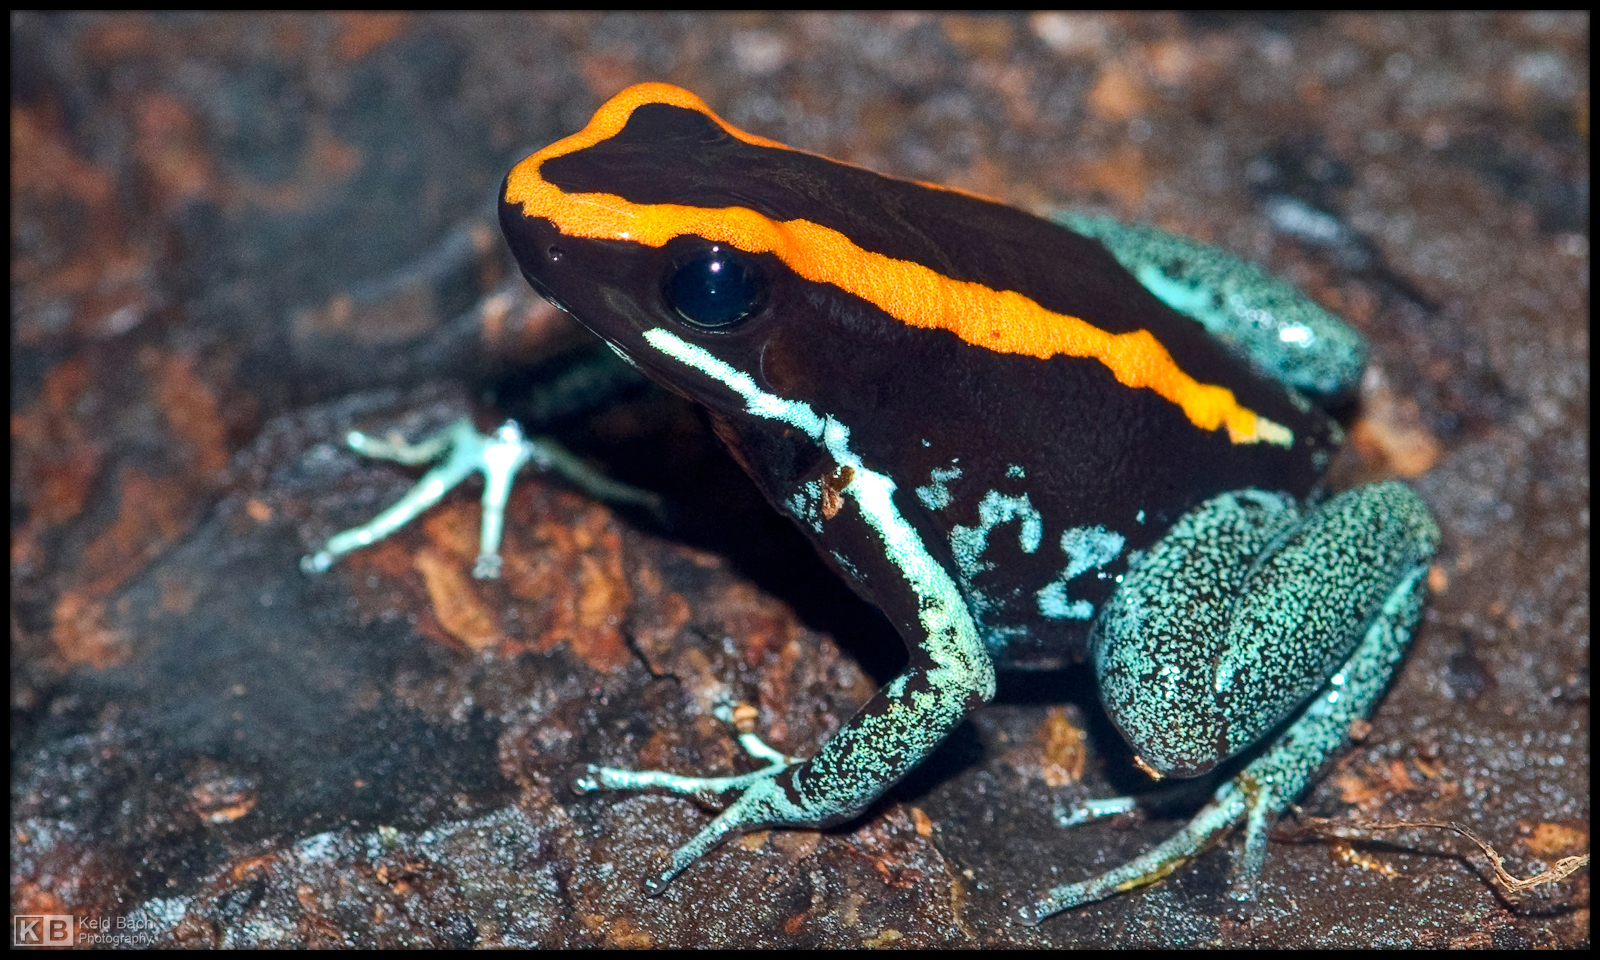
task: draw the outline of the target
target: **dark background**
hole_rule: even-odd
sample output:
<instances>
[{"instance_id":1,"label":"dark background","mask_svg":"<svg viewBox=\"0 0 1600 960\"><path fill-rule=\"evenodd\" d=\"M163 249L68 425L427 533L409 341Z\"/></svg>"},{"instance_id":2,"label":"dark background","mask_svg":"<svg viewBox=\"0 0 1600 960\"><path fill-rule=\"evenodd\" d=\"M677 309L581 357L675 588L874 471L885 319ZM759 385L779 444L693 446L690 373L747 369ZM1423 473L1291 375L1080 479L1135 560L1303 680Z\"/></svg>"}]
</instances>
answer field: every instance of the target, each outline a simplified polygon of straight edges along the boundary
<instances>
[{"instance_id":1,"label":"dark background","mask_svg":"<svg viewBox=\"0 0 1600 960\"><path fill-rule=\"evenodd\" d=\"M1037 210L1086 205L1214 242L1285 275L1367 334L1375 352L1336 484L1399 476L1414 483L1444 528L1427 619L1369 735L1301 800L1308 813L1344 820L1449 819L1471 826L1525 876L1589 847L1589 17L1579 14L1423 16L270 16L13 14L11 22L12 552L12 911L124 919L152 942L203 945L936 945L1585 946L1589 940L1589 870L1515 900L1495 891L1474 848L1440 831L1388 833L1381 843L1328 842L1286 822L1270 847L1255 915L1230 919L1224 899L1232 840L1153 887L1022 928L1010 913L1045 888L1116 865L1174 830L1183 813L1059 830L1051 806L1143 787L1079 671L1013 679L922 768L859 821L834 831L770 831L723 845L652 900L638 884L707 815L684 798L571 793L571 776L586 761L707 773L745 767L709 706L723 693L755 707L756 728L783 750L810 752L898 667L899 643L756 498L687 408L643 387L588 416L550 416L548 427L614 475L668 495L674 523L608 508L536 476L514 496L504 581L472 582L477 493L462 490L423 523L310 579L295 561L330 532L364 519L404 489L412 474L340 451L345 428L423 430L470 411L486 426L571 364L586 337L529 295L509 265L491 215L500 177L522 155L580 127L602 100L631 82L658 78L690 87L739 128L886 172L964 187Z\"/></svg>"}]
</instances>

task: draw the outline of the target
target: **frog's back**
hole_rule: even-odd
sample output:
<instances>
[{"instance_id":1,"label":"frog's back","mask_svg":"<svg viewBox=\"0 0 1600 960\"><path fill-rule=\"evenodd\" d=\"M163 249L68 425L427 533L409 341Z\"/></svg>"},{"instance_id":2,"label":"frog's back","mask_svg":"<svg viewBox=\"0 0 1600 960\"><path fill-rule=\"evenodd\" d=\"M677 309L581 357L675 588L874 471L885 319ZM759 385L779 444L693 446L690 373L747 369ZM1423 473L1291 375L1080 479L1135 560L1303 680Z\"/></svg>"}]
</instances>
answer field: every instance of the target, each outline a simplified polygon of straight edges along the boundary
<instances>
[{"instance_id":1,"label":"frog's back","mask_svg":"<svg viewBox=\"0 0 1600 960\"><path fill-rule=\"evenodd\" d=\"M593 227L589 241L563 223L560 240L568 272L588 278L593 290L562 291L576 316L602 317L659 285L686 249L723 242L751 254L764 276L764 302L753 320L721 330L707 344L727 369L748 375L763 395L798 404L845 427L862 464L893 479L895 506L954 574L992 651L1007 662L1046 664L1072 656L1131 553L1151 544L1184 512L1219 492L1254 486L1303 496L1314 488L1337 432L1324 415L1237 359L1200 327L1147 292L1099 243L1041 218L966 193L883 176L736 132L705 112L665 103L644 103L618 128L557 150L533 170L560 191L564 213L577 193L601 196L628 212L627 236ZM726 438L771 500L790 512L809 456L729 400L724 387L702 390L673 373L660 378L710 407ZM629 318L597 331L649 368L652 352L631 339L652 320ZM831 547L818 524L811 530L824 554L850 562L856 583L872 579L860 553ZM514 248L527 220L506 225ZM638 239L669 224L659 241ZM513 172L508 199L522 191ZM523 218L540 215L524 200Z\"/></svg>"}]
</instances>

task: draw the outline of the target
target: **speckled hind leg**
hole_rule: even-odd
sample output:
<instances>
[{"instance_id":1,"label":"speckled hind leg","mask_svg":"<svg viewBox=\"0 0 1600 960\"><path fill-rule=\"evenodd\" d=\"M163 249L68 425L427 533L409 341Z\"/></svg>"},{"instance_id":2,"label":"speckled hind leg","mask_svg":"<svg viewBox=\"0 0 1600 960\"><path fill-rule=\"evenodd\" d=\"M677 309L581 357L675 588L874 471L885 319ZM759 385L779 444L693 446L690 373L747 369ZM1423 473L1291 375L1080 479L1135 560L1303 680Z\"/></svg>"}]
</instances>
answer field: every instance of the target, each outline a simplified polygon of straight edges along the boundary
<instances>
[{"instance_id":1,"label":"speckled hind leg","mask_svg":"<svg viewBox=\"0 0 1600 960\"><path fill-rule=\"evenodd\" d=\"M1327 759L1347 743L1352 722L1365 718L1381 696L1408 643L1425 596L1424 568L1412 572L1398 585L1355 653L1277 743L1216 791L1212 801L1177 834L1145 854L1113 870L1081 882L1055 887L1036 903L1019 911L1023 921L1033 924L1057 912L1155 882L1203 851L1223 832L1241 823L1245 825L1244 849L1233 864L1233 896L1247 901L1264 859L1268 832L1272 823L1308 785Z\"/></svg>"},{"instance_id":2,"label":"speckled hind leg","mask_svg":"<svg viewBox=\"0 0 1600 960\"><path fill-rule=\"evenodd\" d=\"M1312 396L1337 397L1353 391L1365 366L1367 346L1358 333L1282 280L1215 247L1149 226L1124 224L1110 217L1072 212L1059 215L1057 219L1072 230L1099 240L1145 288L1178 312L1199 322L1209 333L1249 359L1256 368L1284 384Z\"/></svg>"},{"instance_id":3,"label":"speckled hind leg","mask_svg":"<svg viewBox=\"0 0 1600 960\"><path fill-rule=\"evenodd\" d=\"M484 580L498 577L501 565L499 547L503 531L505 508L516 473L526 464L554 472L591 495L613 502L640 504L655 511L660 503L656 495L608 479L548 438L526 438L517 422L509 420L490 434L482 434L465 417L414 445L395 435L384 440L353 430L345 440L356 453L413 466L440 460L401 499L368 522L333 535L320 550L300 561L307 573L325 572L341 555L383 539L433 506L447 493L475 471L485 476L479 553L473 575Z\"/></svg>"},{"instance_id":4,"label":"speckled hind leg","mask_svg":"<svg viewBox=\"0 0 1600 960\"><path fill-rule=\"evenodd\" d=\"M1196 776L1273 729L1300 703L1306 704L1276 741L1214 793L1212 801L1178 834L1135 860L1090 880L1058 887L1020 914L1027 922L1160 879L1200 852L1226 830L1244 824L1245 846L1234 864L1236 898L1247 899L1265 854L1268 829L1280 813L1305 789L1327 760L1347 743L1352 722L1369 716L1406 648L1424 601L1426 568L1439 534L1421 501L1400 484L1377 484L1345 493L1305 518L1287 497L1244 490L1216 498L1187 515L1131 572L1096 627L1095 658L1107 711L1153 770ZM1340 620L1353 626L1354 646L1341 642ZM1332 655L1332 670L1319 670L1317 663ZM1310 682L1315 696L1295 692Z\"/></svg>"}]
</instances>

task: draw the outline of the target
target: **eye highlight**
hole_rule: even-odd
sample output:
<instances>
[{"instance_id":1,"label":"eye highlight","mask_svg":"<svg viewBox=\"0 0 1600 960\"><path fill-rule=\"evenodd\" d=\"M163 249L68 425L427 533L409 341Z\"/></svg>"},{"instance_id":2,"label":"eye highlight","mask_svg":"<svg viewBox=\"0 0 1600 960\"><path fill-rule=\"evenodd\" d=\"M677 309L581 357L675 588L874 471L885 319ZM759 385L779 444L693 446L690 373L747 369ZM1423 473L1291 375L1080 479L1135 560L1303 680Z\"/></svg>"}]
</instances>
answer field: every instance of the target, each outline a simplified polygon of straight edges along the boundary
<instances>
[{"instance_id":1,"label":"eye highlight","mask_svg":"<svg viewBox=\"0 0 1600 960\"><path fill-rule=\"evenodd\" d=\"M698 252L679 262L667 278L664 292L668 303L683 320L696 327L709 330L727 330L737 325L755 313L764 305L768 284L760 265L752 258L735 249L719 244Z\"/></svg>"}]
</instances>

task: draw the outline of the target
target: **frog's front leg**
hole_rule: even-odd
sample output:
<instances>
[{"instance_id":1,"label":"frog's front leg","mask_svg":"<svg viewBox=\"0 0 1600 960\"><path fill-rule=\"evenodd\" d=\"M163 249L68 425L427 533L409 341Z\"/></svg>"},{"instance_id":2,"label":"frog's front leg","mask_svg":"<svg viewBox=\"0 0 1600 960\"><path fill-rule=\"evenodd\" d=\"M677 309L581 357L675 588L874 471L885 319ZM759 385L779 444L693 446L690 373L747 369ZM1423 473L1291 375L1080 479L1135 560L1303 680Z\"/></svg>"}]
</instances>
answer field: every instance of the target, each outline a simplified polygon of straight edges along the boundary
<instances>
[{"instance_id":1,"label":"frog's front leg","mask_svg":"<svg viewBox=\"0 0 1600 960\"><path fill-rule=\"evenodd\" d=\"M645 881L649 893L658 893L691 863L727 837L759 828L778 826L832 826L856 816L926 757L970 709L994 696L994 666L978 638L974 622L951 577L915 540L901 540L897 561L910 589L900 592L923 631L924 641L912 651L910 666L877 694L809 760L798 761L745 739L746 750L770 762L753 773L729 777L686 777L660 771L632 771L593 767L577 784L579 790L656 788L693 796L742 791L738 798L688 842L675 850L666 869ZM910 532L888 524L890 535Z\"/></svg>"},{"instance_id":2,"label":"frog's front leg","mask_svg":"<svg viewBox=\"0 0 1600 960\"><path fill-rule=\"evenodd\" d=\"M368 522L333 535L318 552L302 558L301 567L308 573L323 573L342 555L385 538L427 510L475 471L484 476L479 554L473 576L483 579L498 578L501 565L499 547L503 533L505 509L516 473L525 465L556 473L591 495L613 502L635 504L659 510L659 497L607 478L549 438L526 436L515 420L508 420L489 435L479 432L466 417L414 444L396 435L383 439L352 430L345 439L352 450L365 456L409 465L434 464L401 499Z\"/></svg>"},{"instance_id":3,"label":"frog's front leg","mask_svg":"<svg viewBox=\"0 0 1600 960\"><path fill-rule=\"evenodd\" d=\"M719 796L726 793L744 790L758 781L777 776L789 767L802 763L801 759L787 755L769 746L755 734L738 731L731 704L722 701L713 708L714 715L735 730L742 748L752 757L766 762L766 766L746 774L723 777L690 777L663 771L638 771L589 765L585 775L575 780L574 787L580 794L605 789L659 789L699 797Z\"/></svg>"},{"instance_id":4,"label":"frog's front leg","mask_svg":"<svg viewBox=\"0 0 1600 960\"><path fill-rule=\"evenodd\" d=\"M1438 543L1439 531L1419 498L1401 483L1380 483L1350 491L1305 515L1290 497L1250 489L1221 495L1188 513L1130 572L1096 624L1090 646L1106 708L1147 769L1158 775L1195 776L1251 746L1300 711L1273 743L1215 793L1213 800L1177 836L1120 868L1079 883L1058 887L1021 914L1027 922L1161 878L1240 822L1246 826L1245 852L1235 863L1235 895L1245 899L1262 861L1270 823L1303 791L1324 763L1348 741L1350 725L1370 714L1407 646L1424 598L1426 567Z\"/></svg>"}]
</instances>

